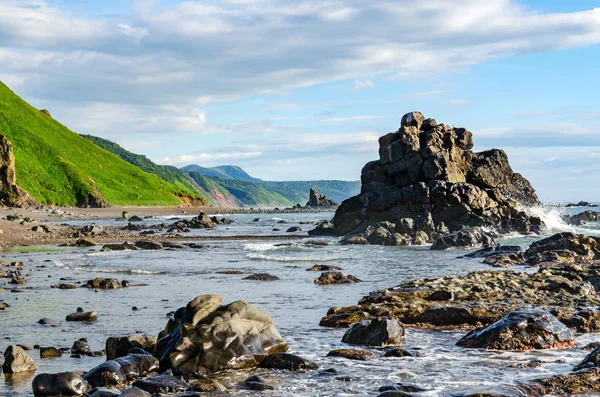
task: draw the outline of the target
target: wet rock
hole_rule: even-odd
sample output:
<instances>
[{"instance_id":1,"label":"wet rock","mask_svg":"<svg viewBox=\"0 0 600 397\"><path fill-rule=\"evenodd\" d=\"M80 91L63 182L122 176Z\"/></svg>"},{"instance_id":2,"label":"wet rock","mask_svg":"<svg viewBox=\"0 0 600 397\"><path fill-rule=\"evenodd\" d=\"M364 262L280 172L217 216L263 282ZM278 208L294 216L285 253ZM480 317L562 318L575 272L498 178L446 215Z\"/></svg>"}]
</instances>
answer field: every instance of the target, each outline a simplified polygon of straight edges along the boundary
<instances>
[{"instance_id":1,"label":"wet rock","mask_svg":"<svg viewBox=\"0 0 600 397\"><path fill-rule=\"evenodd\" d=\"M85 226L81 228L80 232L85 235L95 235L100 233L104 230L101 226L97 225L85 225Z\"/></svg>"},{"instance_id":2,"label":"wet rock","mask_svg":"<svg viewBox=\"0 0 600 397\"><path fill-rule=\"evenodd\" d=\"M600 348L596 348L585 357L582 362L575 366L573 369L575 371L594 367L599 368L600 366Z\"/></svg>"},{"instance_id":3,"label":"wet rock","mask_svg":"<svg viewBox=\"0 0 600 397\"><path fill-rule=\"evenodd\" d=\"M120 395L120 397L149 397L150 395L151 394L139 388L134 386L124 390Z\"/></svg>"},{"instance_id":4,"label":"wet rock","mask_svg":"<svg viewBox=\"0 0 600 397\"><path fill-rule=\"evenodd\" d=\"M218 274L235 275L239 275L244 274L244 271L238 270L221 270L223 271L218 271L214 273Z\"/></svg>"},{"instance_id":5,"label":"wet rock","mask_svg":"<svg viewBox=\"0 0 600 397\"><path fill-rule=\"evenodd\" d=\"M404 349L400 348L393 348L395 349L387 350L384 356L385 357L395 357L399 358L406 357L414 357L414 354Z\"/></svg>"},{"instance_id":6,"label":"wet rock","mask_svg":"<svg viewBox=\"0 0 600 397\"><path fill-rule=\"evenodd\" d=\"M496 322L484 328L472 331L456 343L460 346L470 348L481 348L499 350L516 350L562 348L575 347L574 332L559 321L556 317L549 313L537 310L511 312Z\"/></svg>"},{"instance_id":7,"label":"wet rock","mask_svg":"<svg viewBox=\"0 0 600 397\"><path fill-rule=\"evenodd\" d=\"M141 216L133 215L135 216L131 216L128 220L128 222L143 222L143 218L139 217Z\"/></svg>"},{"instance_id":8,"label":"wet rock","mask_svg":"<svg viewBox=\"0 0 600 397\"><path fill-rule=\"evenodd\" d=\"M584 350L589 351L594 350L600 347L600 343L598 342L591 342L582 348L582 350Z\"/></svg>"},{"instance_id":9,"label":"wet rock","mask_svg":"<svg viewBox=\"0 0 600 397\"><path fill-rule=\"evenodd\" d=\"M473 258L486 258L491 256L495 256L501 254L519 254L524 252L521 246L505 245L496 245L494 246L486 247L470 253L464 255L464 257Z\"/></svg>"},{"instance_id":10,"label":"wet rock","mask_svg":"<svg viewBox=\"0 0 600 397\"><path fill-rule=\"evenodd\" d=\"M89 280L85 283L88 288L99 289L118 289L122 287L121 283L117 279L111 278L95 278L97 279Z\"/></svg>"},{"instance_id":11,"label":"wet rock","mask_svg":"<svg viewBox=\"0 0 600 397\"><path fill-rule=\"evenodd\" d=\"M141 249L146 250L159 250L164 248L162 243L146 240L142 240L140 241L135 242L135 246Z\"/></svg>"},{"instance_id":12,"label":"wet rock","mask_svg":"<svg viewBox=\"0 0 600 397\"><path fill-rule=\"evenodd\" d=\"M347 349L343 348L341 349L336 349L331 351L326 355L329 357L340 357L353 360L358 360L365 361L370 359L374 354L366 350L352 349Z\"/></svg>"},{"instance_id":13,"label":"wet rock","mask_svg":"<svg viewBox=\"0 0 600 397\"><path fill-rule=\"evenodd\" d=\"M309 230L308 233L309 236L334 236L336 235L334 226L332 222L327 220L325 220L318 224L313 230Z\"/></svg>"},{"instance_id":14,"label":"wet rock","mask_svg":"<svg viewBox=\"0 0 600 397\"><path fill-rule=\"evenodd\" d=\"M109 387L113 386L118 387L124 385L126 382L126 376L124 370L118 362L113 360L104 362L85 374L83 375L83 379L89 383L93 387Z\"/></svg>"},{"instance_id":15,"label":"wet rock","mask_svg":"<svg viewBox=\"0 0 600 397\"><path fill-rule=\"evenodd\" d=\"M133 383L133 386L143 390L153 395L162 394L182 392L186 391L191 387L186 382L176 377L169 375L157 375L159 376L154 376L147 379L139 380Z\"/></svg>"},{"instance_id":16,"label":"wet rock","mask_svg":"<svg viewBox=\"0 0 600 397\"><path fill-rule=\"evenodd\" d=\"M114 361L118 363L122 368L127 380L134 380L147 375L152 372L159 370L159 360L150 354L129 354L126 356L116 358Z\"/></svg>"},{"instance_id":17,"label":"wet rock","mask_svg":"<svg viewBox=\"0 0 600 397\"><path fill-rule=\"evenodd\" d=\"M266 281L272 281L279 280L279 277L266 273L256 273L258 274L253 274L243 278L243 280L247 280Z\"/></svg>"},{"instance_id":18,"label":"wet rock","mask_svg":"<svg viewBox=\"0 0 600 397\"><path fill-rule=\"evenodd\" d=\"M450 301L454 300L454 294L452 291L446 290L440 290L433 292L425 297L426 300L431 301Z\"/></svg>"},{"instance_id":19,"label":"wet rock","mask_svg":"<svg viewBox=\"0 0 600 397\"><path fill-rule=\"evenodd\" d=\"M57 285L53 285L50 287L63 290L76 289L78 288L78 286L73 284L68 284L62 283Z\"/></svg>"},{"instance_id":20,"label":"wet rock","mask_svg":"<svg viewBox=\"0 0 600 397\"><path fill-rule=\"evenodd\" d=\"M44 359L49 358L57 358L62 356L62 352L58 349L54 347L40 347L40 358Z\"/></svg>"},{"instance_id":21,"label":"wet rock","mask_svg":"<svg viewBox=\"0 0 600 397\"><path fill-rule=\"evenodd\" d=\"M296 355L287 353L275 353L266 357L258 366L262 368L277 369L281 369L294 371L313 370L318 369L318 365L311 361Z\"/></svg>"},{"instance_id":22,"label":"wet rock","mask_svg":"<svg viewBox=\"0 0 600 397\"><path fill-rule=\"evenodd\" d=\"M302 232L302 228L298 226L293 226L295 227L291 227L286 230L286 232L290 233L297 232Z\"/></svg>"},{"instance_id":23,"label":"wet rock","mask_svg":"<svg viewBox=\"0 0 600 397\"><path fill-rule=\"evenodd\" d=\"M394 385L390 385L382 386L377 390L380 392L393 391L397 391L409 393L423 392L427 390L417 386L411 385L405 385L401 383L398 383Z\"/></svg>"},{"instance_id":24,"label":"wet rock","mask_svg":"<svg viewBox=\"0 0 600 397\"><path fill-rule=\"evenodd\" d=\"M462 229L446 236L441 237L435 241L431 247L432 250L445 250L451 248L470 248L479 246L488 247L496 245L495 241L491 235L479 229L474 229L470 228L468 229Z\"/></svg>"},{"instance_id":25,"label":"wet rock","mask_svg":"<svg viewBox=\"0 0 600 397\"><path fill-rule=\"evenodd\" d=\"M89 247L96 246L96 243L93 241L89 239L79 239L75 242L75 246L80 247Z\"/></svg>"},{"instance_id":26,"label":"wet rock","mask_svg":"<svg viewBox=\"0 0 600 397\"><path fill-rule=\"evenodd\" d=\"M578 234L563 232L541 240L533 242L525 252L525 258L530 262L539 262L536 258L540 255L547 254L553 252L573 252L573 259L567 262L588 262L596 259L600 259L600 247L598 243L598 239L593 237L588 237Z\"/></svg>"},{"instance_id":27,"label":"wet rock","mask_svg":"<svg viewBox=\"0 0 600 397\"><path fill-rule=\"evenodd\" d=\"M104 388L94 388L90 393L89 397L117 397L121 396L121 393L116 391L111 390Z\"/></svg>"},{"instance_id":28,"label":"wet rock","mask_svg":"<svg viewBox=\"0 0 600 397\"><path fill-rule=\"evenodd\" d=\"M253 376L248 378L244 381L244 382L248 389L257 391L274 390L274 387L268 384L265 379L262 378L258 376Z\"/></svg>"},{"instance_id":29,"label":"wet rock","mask_svg":"<svg viewBox=\"0 0 600 397\"><path fill-rule=\"evenodd\" d=\"M45 373L37 375L32 382L32 387L34 395L47 397L56 396L79 396L87 393L91 388L89 384L78 374L74 372L63 372L61 373L51 374Z\"/></svg>"},{"instance_id":30,"label":"wet rock","mask_svg":"<svg viewBox=\"0 0 600 397\"><path fill-rule=\"evenodd\" d=\"M570 216L564 216L565 220L570 224L579 226L584 225L589 222L598 221L600 220L600 212L589 210Z\"/></svg>"},{"instance_id":31,"label":"wet rock","mask_svg":"<svg viewBox=\"0 0 600 397\"><path fill-rule=\"evenodd\" d=\"M36 323L43 325L51 325L53 324L52 320L51 320L47 318L43 318L37 321L39 322Z\"/></svg>"},{"instance_id":32,"label":"wet rock","mask_svg":"<svg viewBox=\"0 0 600 397\"><path fill-rule=\"evenodd\" d=\"M503 268L515 266L524 264L525 259L523 253L505 253L493 255L486 257L482 262L493 267L499 267Z\"/></svg>"},{"instance_id":33,"label":"wet rock","mask_svg":"<svg viewBox=\"0 0 600 397\"><path fill-rule=\"evenodd\" d=\"M313 265L313 266L305 270L310 271L334 271L343 270L341 267L328 265Z\"/></svg>"},{"instance_id":34,"label":"wet rock","mask_svg":"<svg viewBox=\"0 0 600 397\"><path fill-rule=\"evenodd\" d=\"M106 252L115 251L132 250L136 250L140 249L133 244L127 243L123 243L121 244L107 244L103 245L101 251Z\"/></svg>"},{"instance_id":35,"label":"wet rock","mask_svg":"<svg viewBox=\"0 0 600 397\"><path fill-rule=\"evenodd\" d=\"M269 354L287 351L287 345L275 327L270 315L243 301L238 301L223 306L221 295L201 295L190 301L186 307L178 310L170 321L157 344L154 355L160 359L162 369L171 367L176 374L202 374L219 371L227 368L236 369L252 367L257 365Z\"/></svg>"},{"instance_id":36,"label":"wet rock","mask_svg":"<svg viewBox=\"0 0 600 397\"><path fill-rule=\"evenodd\" d=\"M85 322L92 322L96 321L98 316L96 312L79 312L77 313L73 313L66 316L66 321Z\"/></svg>"},{"instance_id":37,"label":"wet rock","mask_svg":"<svg viewBox=\"0 0 600 397\"><path fill-rule=\"evenodd\" d=\"M14 345L10 345L4 352L4 361L2 369L5 374L12 374L24 372L34 371L38 368L35 362L32 358L28 356L24 349L18 346Z\"/></svg>"},{"instance_id":38,"label":"wet rock","mask_svg":"<svg viewBox=\"0 0 600 397\"><path fill-rule=\"evenodd\" d=\"M322 285L341 284L345 284L361 282L361 280L354 276L345 274L340 272L323 272L317 280L314 281L315 284Z\"/></svg>"},{"instance_id":39,"label":"wet rock","mask_svg":"<svg viewBox=\"0 0 600 397\"><path fill-rule=\"evenodd\" d=\"M555 375L547 378L537 379L522 387L531 395L569 395L596 392L600 391L600 382L597 381L600 379L600 368L591 368L568 374Z\"/></svg>"},{"instance_id":40,"label":"wet rock","mask_svg":"<svg viewBox=\"0 0 600 397\"><path fill-rule=\"evenodd\" d=\"M72 354L76 354L85 355L91 352L90 346L86 340L82 338L77 341L74 342L72 347L71 348L71 352Z\"/></svg>"},{"instance_id":41,"label":"wet rock","mask_svg":"<svg viewBox=\"0 0 600 397\"><path fill-rule=\"evenodd\" d=\"M358 345L379 346L383 346L398 345L402 344L404 334L404 330L401 323L397 319L383 318L378 318L367 321L362 321L353 325L344 335L342 339L343 343Z\"/></svg>"},{"instance_id":42,"label":"wet rock","mask_svg":"<svg viewBox=\"0 0 600 397\"><path fill-rule=\"evenodd\" d=\"M105 348L107 360L113 360L118 357L126 356L133 348L140 348L149 353L153 353L157 340L156 336L150 336L143 334L136 334L131 336L121 337L109 337L106 341Z\"/></svg>"}]
</instances>

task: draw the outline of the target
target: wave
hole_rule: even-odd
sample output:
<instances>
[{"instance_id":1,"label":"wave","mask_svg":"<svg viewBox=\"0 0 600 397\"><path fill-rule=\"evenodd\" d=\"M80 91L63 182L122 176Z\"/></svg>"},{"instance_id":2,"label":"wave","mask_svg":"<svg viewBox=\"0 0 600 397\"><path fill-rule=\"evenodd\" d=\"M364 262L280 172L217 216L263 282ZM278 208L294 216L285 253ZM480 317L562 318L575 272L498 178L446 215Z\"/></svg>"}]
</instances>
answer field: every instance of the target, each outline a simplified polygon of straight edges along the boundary
<instances>
[{"instance_id":1,"label":"wave","mask_svg":"<svg viewBox=\"0 0 600 397\"><path fill-rule=\"evenodd\" d=\"M543 231L549 234L564 232L568 232L582 234L600 234L599 226L597 222L591 222L583 226L577 226L568 224L565 219L564 216L566 212L564 207L549 207L540 206L536 207L530 207L518 208L531 216L539 217L542 221L543 227Z\"/></svg>"},{"instance_id":2,"label":"wave","mask_svg":"<svg viewBox=\"0 0 600 397\"><path fill-rule=\"evenodd\" d=\"M248 251L252 251L261 252L279 249L281 248L280 246L276 246L276 244L272 243L250 243L244 245L244 250Z\"/></svg>"},{"instance_id":3,"label":"wave","mask_svg":"<svg viewBox=\"0 0 600 397\"><path fill-rule=\"evenodd\" d=\"M155 271L139 269L124 269L120 268L114 269L99 268L95 268L91 265L77 265L65 264L59 261L55 261L55 266L60 268L78 271L82 271L98 273L108 273L129 274L154 275L165 274L165 271Z\"/></svg>"},{"instance_id":4,"label":"wave","mask_svg":"<svg viewBox=\"0 0 600 397\"><path fill-rule=\"evenodd\" d=\"M257 253L248 253L247 258L254 260L272 261L279 262L328 262L333 261L344 260L348 258L332 257L298 257L284 256L272 255Z\"/></svg>"}]
</instances>

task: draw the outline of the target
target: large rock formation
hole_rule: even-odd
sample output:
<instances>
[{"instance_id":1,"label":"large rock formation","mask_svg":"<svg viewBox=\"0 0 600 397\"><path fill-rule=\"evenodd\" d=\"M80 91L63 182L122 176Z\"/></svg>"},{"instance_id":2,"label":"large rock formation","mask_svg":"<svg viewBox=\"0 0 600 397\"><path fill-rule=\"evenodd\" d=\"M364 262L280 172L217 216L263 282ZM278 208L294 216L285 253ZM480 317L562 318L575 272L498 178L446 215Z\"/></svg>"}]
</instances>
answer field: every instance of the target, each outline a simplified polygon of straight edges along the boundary
<instances>
[{"instance_id":1,"label":"large rock formation","mask_svg":"<svg viewBox=\"0 0 600 397\"><path fill-rule=\"evenodd\" d=\"M306 207L316 208L320 208L337 207L339 204L334 201L330 199L325 195L321 195L313 188L311 188L309 194L309 200L306 205Z\"/></svg>"},{"instance_id":2,"label":"large rock formation","mask_svg":"<svg viewBox=\"0 0 600 397\"><path fill-rule=\"evenodd\" d=\"M430 240L443 234L474 226L493 226L502 231L515 231L524 232L537 231L541 225L538 218L531 218L519 209L520 206L532 206L541 204L531 184L519 174L512 171L505 153L501 150L494 149L478 153L472 151L473 146L472 133L464 128L456 128L443 124L438 125L434 119L425 119L420 112L411 112L402 117L400 130L381 137L379 141L379 160L367 163L362 171L361 179L362 183L361 194L343 202L336 212L334 223L337 235L365 230L367 226L386 221L405 229L406 224L412 225L412 230L397 232L414 237L417 231L426 233Z\"/></svg>"},{"instance_id":3,"label":"large rock formation","mask_svg":"<svg viewBox=\"0 0 600 397\"><path fill-rule=\"evenodd\" d=\"M238 369L256 366L269 354L287 351L287 345L273 324L270 315L243 301L238 301L223 306L221 295L201 295L190 301L185 308L180 308L161 334L153 354L160 359L162 368L172 368L174 373L183 375L212 373L225 369Z\"/></svg>"},{"instance_id":4,"label":"large rock formation","mask_svg":"<svg viewBox=\"0 0 600 397\"><path fill-rule=\"evenodd\" d=\"M26 192L16 184L15 159L13 153L13 148L11 143L4 135L0 133L0 204L12 207L24 207L31 206L36 204L35 200Z\"/></svg>"}]
</instances>

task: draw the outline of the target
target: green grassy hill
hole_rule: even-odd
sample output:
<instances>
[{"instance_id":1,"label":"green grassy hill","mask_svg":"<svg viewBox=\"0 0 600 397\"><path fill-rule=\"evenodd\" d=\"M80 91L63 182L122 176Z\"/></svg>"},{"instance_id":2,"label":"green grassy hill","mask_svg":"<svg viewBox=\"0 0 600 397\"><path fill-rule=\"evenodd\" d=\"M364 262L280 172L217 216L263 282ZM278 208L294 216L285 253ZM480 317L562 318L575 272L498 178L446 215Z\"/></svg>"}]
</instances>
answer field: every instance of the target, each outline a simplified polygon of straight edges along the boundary
<instances>
[{"instance_id":1,"label":"green grassy hill","mask_svg":"<svg viewBox=\"0 0 600 397\"><path fill-rule=\"evenodd\" d=\"M73 132L52 118L47 111L41 111L29 105L14 93L0 81L0 133L4 134L12 143L14 150L17 183L40 203L67 206L97 206L106 203L117 206L126 205L142 206L151 205L162 205L201 204L206 203L205 198L181 185L176 185L169 183L155 175L146 172Z\"/></svg>"}]
</instances>

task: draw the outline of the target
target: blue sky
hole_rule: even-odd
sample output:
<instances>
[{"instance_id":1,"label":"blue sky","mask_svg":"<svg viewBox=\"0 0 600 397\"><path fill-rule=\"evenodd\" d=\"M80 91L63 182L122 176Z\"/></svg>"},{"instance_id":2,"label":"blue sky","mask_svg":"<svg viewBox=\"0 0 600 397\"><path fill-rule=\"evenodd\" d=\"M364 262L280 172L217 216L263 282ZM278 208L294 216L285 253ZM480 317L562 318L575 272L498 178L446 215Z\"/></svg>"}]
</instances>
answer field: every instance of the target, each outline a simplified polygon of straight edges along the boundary
<instances>
[{"instance_id":1,"label":"blue sky","mask_svg":"<svg viewBox=\"0 0 600 397\"><path fill-rule=\"evenodd\" d=\"M600 80L596 73L600 52L600 1L420 0L370 2L346 0L288 2L280 0L146 1L86 0L3 0L0 4L0 79L36 107L50 109L52 115L76 132L101 136L115 141L162 164L241 165L253 176L269 180L316 179L358 179L363 164L377 157L377 137L397 129L402 114L416 109L440 122L468 128L473 132L477 150L499 147L507 152L513 168L530 179L544 201L600 200L600 188L594 183L600 176Z\"/></svg>"}]
</instances>

